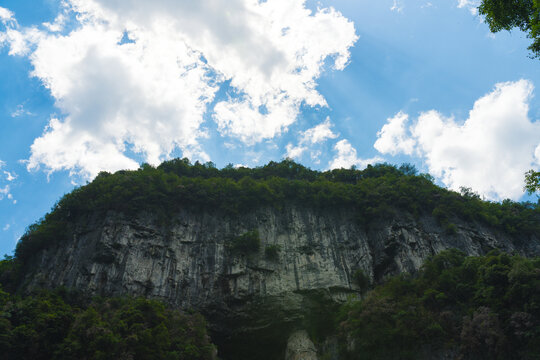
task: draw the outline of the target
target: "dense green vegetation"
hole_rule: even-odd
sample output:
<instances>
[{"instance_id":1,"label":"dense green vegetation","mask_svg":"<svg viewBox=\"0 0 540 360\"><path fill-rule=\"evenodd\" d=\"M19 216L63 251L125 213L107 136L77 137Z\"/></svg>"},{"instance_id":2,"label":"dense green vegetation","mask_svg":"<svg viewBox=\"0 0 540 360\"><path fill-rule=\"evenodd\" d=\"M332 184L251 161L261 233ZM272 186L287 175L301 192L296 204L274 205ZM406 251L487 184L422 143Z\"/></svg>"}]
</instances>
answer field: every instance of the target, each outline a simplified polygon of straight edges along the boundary
<instances>
[{"instance_id":1,"label":"dense green vegetation","mask_svg":"<svg viewBox=\"0 0 540 360\"><path fill-rule=\"evenodd\" d=\"M339 328L343 342L354 343L354 350L345 351L348 359L417 359L435 349L453 351L463 359L540 359L540 258L528 259L494 251L483 257L468 257L458 250L447 250L427 261L416 278L403 275L392 278L368 293L362 301L351 301L341 309Z\"/></svg>"},{"instance_id":2,"label":"dense green vegetation","mask_svg":"<svg viewBox=\"0 0 540 360\"><path fill-rule=\"evenodd\" d=\"M461 194L438 187L429 175L419 174L410 164L397 167L386 164L370 166L363 170L343 169L321 172L312 170L290 160L275 162L256 168L235 168L231 165L219 170L211 163L191 163L186 159L175 159L164 163L156 168L144 163L138 171L119 171L114 174L102 172L92 182L65 195L43 219L29 227L16 248L15 255L19 262L24 263L41 249L67 238L75 221L84 216L103 216L109 211L116 211L132 216L144 211L157 215L165 225L169 214L184 208L209 211L222 211L236 216L262 206L273 206L279 208L290 204L320 208L348 207L355 211L357 220L367 227L399 213L415 217L431 213L450 234L456 232L455 219L459 218L471 222L477 221L523 237L540 233L540 208L538 204L513 202L508 200L501 203L484 201L468 189L463 189Z\"/></svg>"},{"instance_id":3,"label":"dense green vegetation","mask_svg":"<svg viewBox=\"0 0 540 360\"><path fill-rule=\"evenodd\" d=\"M525 175L525 189L530 196L536 192L540 192L540 172L532 170L529 170Z\"/></svg>"},{"instance_id":4,"label":"dense green vegetation","mask_svg":"<svg viewBox=\"0 0 540 360\"><path fill-rule=\"evenodd\" d=\"M88 304L83 298L63 290L41 292L32 296L24 297L15 296L0 290L0 353L3 359L9 360L92 359L175 360L194 360L213 359L215 350L208 337L204 319L198 314L186 314L166 308L163 304L153 300L124 298L94 299Z\"/></svg>"}]
</instances>

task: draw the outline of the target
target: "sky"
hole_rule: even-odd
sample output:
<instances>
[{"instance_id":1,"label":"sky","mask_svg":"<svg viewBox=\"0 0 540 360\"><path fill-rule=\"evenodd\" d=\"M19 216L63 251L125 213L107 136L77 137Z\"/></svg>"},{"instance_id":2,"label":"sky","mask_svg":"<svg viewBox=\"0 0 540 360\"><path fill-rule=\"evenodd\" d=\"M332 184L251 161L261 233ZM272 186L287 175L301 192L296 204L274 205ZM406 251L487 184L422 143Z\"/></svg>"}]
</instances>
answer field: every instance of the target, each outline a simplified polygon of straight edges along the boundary
<instances>
[{"instance_id":1,"label":"sky","mask_svg":"<svg viewBox=\"0 0 540 360\"><path fill-rule=\"evenodd\" d=\"M431 174L438 184L456 191L467 186L487 200L528 200L523 191L525 171L540 168L540 143L539 60L529 58L527 34L516 31L493 34L477 13L475 0L199 0L0 0L0 254L10 254L27 226L39 220L63 194L92 180L99 172L138 168L143 161L155 165L173 157L187 157L193 161L212 161L219 169L229 164L252 167L289 157L313 169L362 167L379 162L414 164L419 171Z\"/></svg>"}]
</instances>

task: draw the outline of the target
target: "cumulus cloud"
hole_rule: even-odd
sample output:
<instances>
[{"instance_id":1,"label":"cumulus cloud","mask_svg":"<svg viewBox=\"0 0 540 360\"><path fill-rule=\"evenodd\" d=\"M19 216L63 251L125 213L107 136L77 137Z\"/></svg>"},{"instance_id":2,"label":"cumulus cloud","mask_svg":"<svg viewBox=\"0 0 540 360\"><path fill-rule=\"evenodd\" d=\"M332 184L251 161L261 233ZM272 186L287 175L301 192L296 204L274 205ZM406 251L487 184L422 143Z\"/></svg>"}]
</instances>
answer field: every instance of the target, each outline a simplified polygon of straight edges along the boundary
<instances>
[{"instance_id":1,"label":"cumulus cloud","mask_svg":"<svg viewBox=\"0 0 540 360\"><path fill-rule=\"evenodd\" d=\"M320 8L313 12L305 7L305 0L274 0L261 2L256 0L202 1L136 0L65 0L66 7L52 24L46 23L41 27L19 28L17 24L6 25L6 30L0 34L0 42L8 45L12 55L28 56L34 68L32 75L40 79L53 96L62 116L53 117L43 133L32 145L27 168L36 169L42 167L48 171L69 170L72 174L93 177L98 171L137 167L137 162L126 154L130 152L140 153L147 162L155 164L168 157L176 149L202 159L209 159L197 141L206 135L201 129L206 112L211 115L222 135L234 137L249 145L280 135L295 121L301 105L326 106L326 101L317 90L317 80L328 64L335 70L345 69L350 57L349 49L357 39L353 23L332 8ZM223 83L230 84L229 98L214 99L218 90ZM66 14L77 19L78 25L65 32ZM13 19L11 12L5 13L6 18ZM126 34L131 41L122 41Z\"/></svg>"},{"instance_id":2,"label":"cumulus cloud","mask_svg":"<svg viewBox=\"0 0 540 360\"><path fill-rule=\"evenodd\" d=\"M528 115L529 103L533 90L532 82L524 80L509 82L496 84L495 89L475 102L467 120L463 123L458 123L453 117L446 117L434 110L422 113L414 124L406 131L400 128L398 137L388 136L388 132L379 131L378 150L387 154L408 153L410 142L414 141L416 154L425 160L431 174L437 177L447 186L455 190L463 186L471 188L490 199L498 200L506 198L519 199L523 193L523 178L526 170L540 166L540 122L531 120ZM395 118L405 118L402 113Z\"/></svg>"},{"instance_id":3,"label":"cumulus cloud","mask_svg":"<svg viewBox=\"0 0 540 360\"><path fill-rule=\"evenodd\" d=\"M408 138L406 124L408 122L409 116L402 112L398 112L393 118L389 118L384 126L377 134L378 139L373 146L381 153L395 155L398 153L412 154L416 142L412 138Z\"/></svg>"},{"instance_id":4,"label":"cumulus cloud","mask_svg":"<svg viewBox=\"0 0 540 360\"><path fill-rule=\"evenodd\" d=\"M295 146L290 143L286 145L286 157L292 159L299 159L308 148L303 146Z\"/></svg>"},{"instance_id":5,"label":"cumulus cloud","mask_svg":"<svg viewBox=\"0 0 540 360\"><path fill-rule=\"evenodd\" d=\"M352 166L354 166L360 169L365 168L368 164L372 164L384 160L379 157L375 157L370 159L364 159L358 158L357 154L357 150L352 146L348 140L345 139L341 140L335 145L334 150L338 152L334 159L330 162L329 167L330 169L349 168Z\"/></svg>"},{"instance_id":6,"label":"cumulus cloud","mask_svg":"<svg viewBox=\"0 0 540 360\"><path fill-rule=\"evenodd\" d=\"M310 129L309 129L302 133L300 143L310 143L312 144L321 143L329 139L334 139L338 137L338 134L334 133L331 128L333 126L331 122L329 117L327 117L324 122Z\"/></svg>"},{"instance_id":7,"label":"cumulus cloud","mask_svg":"<svg viewBox=\"0 0 540 360\"><path fill-rule=\"evenodd\" d=\"M298 159L299 158L314 145L321 144L329 139L334 139L340 136L332 131L332 124L328 116L325 121L299 134L299 142L298 146L293 146L290 142L286 147L286 157L293 159ZM321 153L320 151L313 149L311 151L311 158L316 160Z\"/></svg>"},{"instance_id":8,"label":"cumulus cloud","mask_svg":"<svg viewBox=\"0 0 540 360\"><path fill-rule=\"evenodd\" d=\"M67 10L63 13L59 14L52 23L50 22L46 22L42 24L48 31L53 32L60 32L65 29L64 28L69 18L69 16Z\"/></svg>"}]
</instances>

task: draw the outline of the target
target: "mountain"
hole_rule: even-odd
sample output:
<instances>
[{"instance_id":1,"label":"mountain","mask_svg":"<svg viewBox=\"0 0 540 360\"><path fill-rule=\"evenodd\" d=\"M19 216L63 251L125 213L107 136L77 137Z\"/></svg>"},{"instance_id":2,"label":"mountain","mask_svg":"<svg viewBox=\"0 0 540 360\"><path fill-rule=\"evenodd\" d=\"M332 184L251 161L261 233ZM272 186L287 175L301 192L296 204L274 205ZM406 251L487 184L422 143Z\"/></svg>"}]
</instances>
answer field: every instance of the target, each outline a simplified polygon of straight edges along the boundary
<instances>
[{"instance_id":1,"label":"mountain","mask_svg":"<svg viewBox=\"0 0 540 360\"><path fill-rule=\"evenodd\" d=\"M332 348L332 334L327 333L335 310L349 299L362 297L367 287L401 273L416 274L426 260L447 249L458 249L468 255L484 255L495 249L525 257L540 256L540 209L536 204L506 201L499 203L483 201L467 188L458 193L437 187L428 175L418 174L412 166L375 165L361 171L353 169L322 172L314 171L288 160L253 169L228 167L218 171L212 164L191 164L185 159L175 159L154 167L145 164L137 171L121 171L114 174L102 173L92 182L64 196L41 221L31 226L18 244L15 255L22 269L17 282L19 293L63 286L90 295L110 296L131 295L157 299L174 308L194 309L206 317L215 341L224 359L269 359L292 358L303 352L306 359L314 359L316 349Z\"/></svg>"}]
</instances>

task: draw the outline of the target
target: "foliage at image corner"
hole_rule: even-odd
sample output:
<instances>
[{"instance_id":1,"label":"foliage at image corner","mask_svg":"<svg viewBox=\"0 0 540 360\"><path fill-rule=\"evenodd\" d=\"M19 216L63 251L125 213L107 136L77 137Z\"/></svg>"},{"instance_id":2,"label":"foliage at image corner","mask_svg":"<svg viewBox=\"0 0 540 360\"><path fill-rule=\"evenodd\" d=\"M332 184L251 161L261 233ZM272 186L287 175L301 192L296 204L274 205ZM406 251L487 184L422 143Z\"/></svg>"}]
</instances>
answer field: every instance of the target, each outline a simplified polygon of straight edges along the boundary
<instances>
[{"instance_id":1,"label":"foliage at image corner","mask_svg":"<svg viewBox=\"0 0 540 360\"><path fill-rule=\"evenodd\" d=\"M516 28L526 33L528 38L532 39L532 43L528 48L531 52L530 58L540 58L540 0L483 0L478 8L479 14L484 17L485 21L489 26L491 32L495 33L503 30L510 31Z\"/></svg>"},{"instance_id":2,"label":"foliage at image corner","mask_svg":"<svg viewBox=\"0 0 540 360\"><path fill-rule=\"evenodd\" d=\"M309 169L289 159L254 168L228 166L218 170L213 163L190 163L188 159L172 159L156 167L144 164L136 171L121 170L113 174L102 172L90 183L64 195L42 219L29 227L17 245L14 258L25 264L40 250L68 240L74 224L80 217L116 211L130 217L146 211L166 221L171 214L183 207L198 211L219 211L234 215L244 214L262 206L280 208L290 205L329 209L341 206L353 209L358 222L367 226L380 220L389 219L399 213L415 217L431 213L450 235L456 232L455 219L480 222L516 236L525 237L531 234L540 234L540 206L532 203L518 203L508 200L500 203L485 201L468 189L462 189L462 194L436 186L431 175L418 173L414 166L407 164L398 167L387 164L368 165L365 170L349 169L336 169L322 172Z\"/></svg>"}]
</instances>

